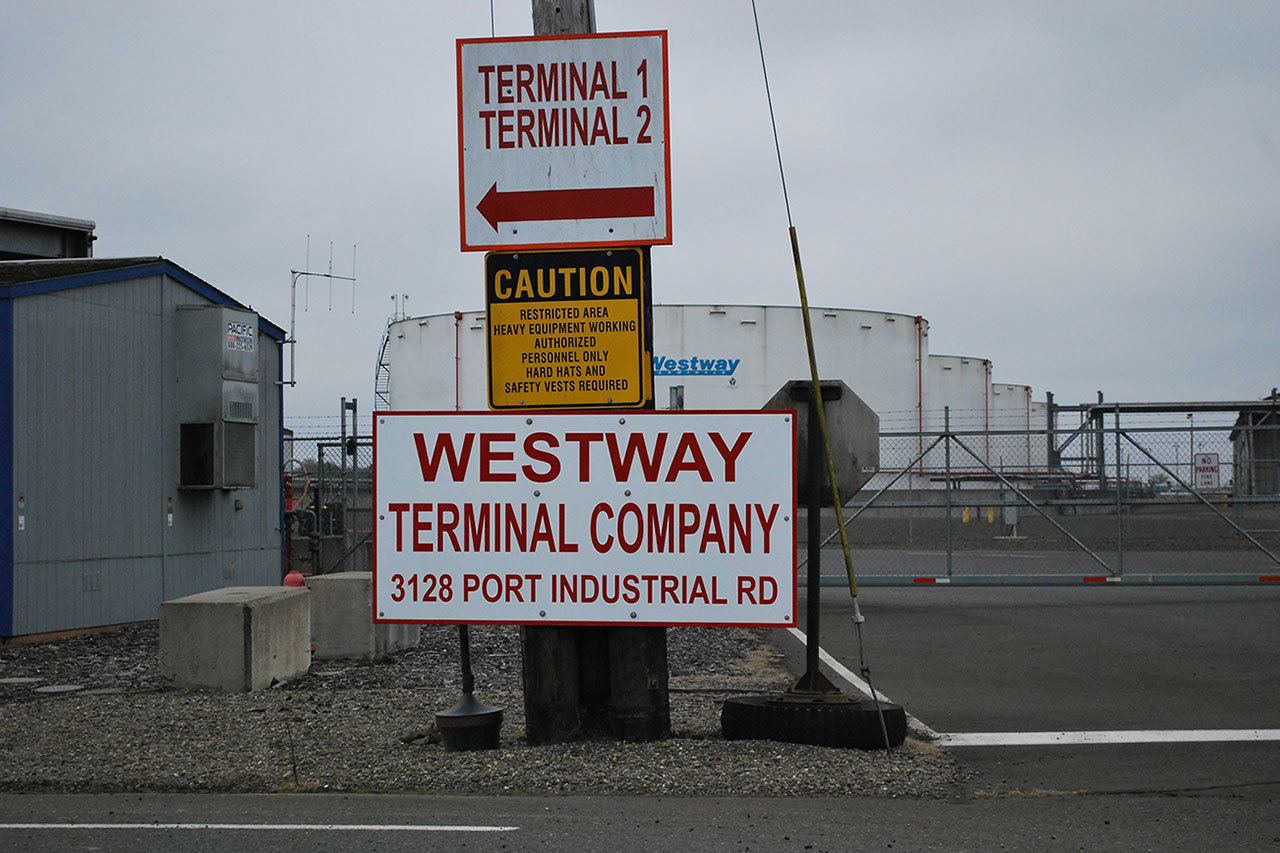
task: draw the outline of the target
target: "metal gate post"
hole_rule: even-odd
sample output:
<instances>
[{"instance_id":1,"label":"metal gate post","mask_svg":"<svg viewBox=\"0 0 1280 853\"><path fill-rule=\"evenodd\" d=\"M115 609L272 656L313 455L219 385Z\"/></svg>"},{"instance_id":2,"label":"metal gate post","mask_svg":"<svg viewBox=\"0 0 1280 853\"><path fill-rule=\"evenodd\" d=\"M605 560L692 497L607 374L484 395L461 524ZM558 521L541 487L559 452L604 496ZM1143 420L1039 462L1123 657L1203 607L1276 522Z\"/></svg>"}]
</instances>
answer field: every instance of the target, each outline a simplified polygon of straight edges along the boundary
<instances>
[{"instance_id":1,"label":"metal gate post","mask_svg":"<svg viewBox=\"0 0 1280 853\"><path fill-rule=\"evenodd\" d=\"M946 512L945 530L946 542L946 560L947 576L951 578L953 570L952 535L952 506L951 483L951 435L949 423L949 406L945 406L944 411L944 443L945 477L944 483Z\"/></svg>"},{"instance_id":2,"label":"metal gate post","mask_svg":"<svg viewBox=\"0 0 1280 853\"><path fill-rule=\"evenodd\" d=\"M1053 392L1046 392L1046 422L1045 426L1046 442L1046 470L1051 472L1060 465L1056 434L1056 413Z\"/></svg>"},{"instance_id":3,"label":"metal gate post","mask_svg":"<svg viewBox=\"0 0 1280 853\"><path fill-rule=\"evenodd\" d=\"M347 512L347 461L346 450L347 428L346 420L347 404L347 398L341 397L341 436L339 449L340 463L340 478L339 493L342 498L342 509L341 513L342 525L342 545L344 553L350 545L349 536L349 526Z\"/></svg>"},{"instance_id":4,"label":"metal gate post","mask_svg":"<svg viewBox=\"0 0 1280 853\"><path fill-rule=\"evenodd\" d=\"M1124 525L1122 499L1122 484L1124 483L1122 475L1121 460L1120 406L1116 404L1114 412L1115 444L1115 456L1116 476L1115 480L1117 527L1117 575L1123 575L1124 569Z\"/></svg>"},{"instance_id":5,"label":"metal gate post","mask_svg":"<svg viewBox=\"0 0 1280 853\"><path fill-rule=\"evenodd\" d=\"M1096 458L1100 498L1104 497L1101 493L1105 490L1107 475L1105 456L1106 452L1104 426L1104 416L1101 406L1104 401L1103 392L1097 391L1098 408L1094 410L1097 416L1095 436Z\"/></svg>"},{"instance_id":6,"label":"metal gate post","mask_svg":"<svg viewBox=\"0 0 1280 853\"><path fill-rule=\"evenodd\" d=\"M328 514L325 510L326 497L325 456L323 442L317 442L317 483L316 494L317 528L318 534L322 535L332 531L325 528L330 526L326 519ZM313 573L317 573L317 566L312 566Z\"/></svg>"}]
</instances>

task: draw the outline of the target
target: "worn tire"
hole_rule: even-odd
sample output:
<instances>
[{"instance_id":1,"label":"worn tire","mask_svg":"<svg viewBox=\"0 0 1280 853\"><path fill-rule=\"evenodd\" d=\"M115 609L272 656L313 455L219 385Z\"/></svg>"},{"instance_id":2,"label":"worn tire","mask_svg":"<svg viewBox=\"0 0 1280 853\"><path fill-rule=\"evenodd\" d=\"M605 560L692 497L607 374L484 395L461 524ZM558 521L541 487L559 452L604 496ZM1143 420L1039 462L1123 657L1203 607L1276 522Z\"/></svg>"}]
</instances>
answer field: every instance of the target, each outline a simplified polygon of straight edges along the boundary
<instances>
[{"instance_id":1,"label":"worn tire","mask_svg":"<svg viewBox=\"0 0 1280 853\"><path fill-rule=\"evenodd\" d=\"M721 722L723 735L727 740L750 739L763 739L805 744L874 750L884 748L884 738L875 704L870 702L821 704L780 702L769 696L746 696L727 699L722 705ZM905 711L899 705L881 702L890 746L899 746L904 742L907 728Z\"/></svg>"}]
</instances>

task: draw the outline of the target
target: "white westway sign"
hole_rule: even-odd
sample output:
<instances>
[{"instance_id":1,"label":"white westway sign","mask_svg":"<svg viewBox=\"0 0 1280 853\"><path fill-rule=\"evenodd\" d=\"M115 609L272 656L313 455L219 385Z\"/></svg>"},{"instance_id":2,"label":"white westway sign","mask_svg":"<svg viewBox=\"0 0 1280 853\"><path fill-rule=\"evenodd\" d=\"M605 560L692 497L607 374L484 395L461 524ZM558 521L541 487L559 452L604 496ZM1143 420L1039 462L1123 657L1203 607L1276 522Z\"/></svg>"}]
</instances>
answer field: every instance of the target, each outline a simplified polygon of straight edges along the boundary
<instances>
[{"instance_id":1,"label":"white westway sign","mask_svg":"<svg viewBox=\"0 0 1280 853\"><path fill-rule=\"evenodd\" d=\"M463 251L670 244L670 179L665 31L492 39L464 39L457 42L461 242Z\"/></svg>"},{"instance_id":2,"label":"white westway sign","mask_svg":"<svg viewBox=\"0 0 1280 853\"><path fill-rule=\"evenodd\" d=\"M425 414L382 412L374 422L374 618L379 621L571 624L792 626L796 612L794 418L790 412L468 413Z\"/></svg>"}]
</instances>

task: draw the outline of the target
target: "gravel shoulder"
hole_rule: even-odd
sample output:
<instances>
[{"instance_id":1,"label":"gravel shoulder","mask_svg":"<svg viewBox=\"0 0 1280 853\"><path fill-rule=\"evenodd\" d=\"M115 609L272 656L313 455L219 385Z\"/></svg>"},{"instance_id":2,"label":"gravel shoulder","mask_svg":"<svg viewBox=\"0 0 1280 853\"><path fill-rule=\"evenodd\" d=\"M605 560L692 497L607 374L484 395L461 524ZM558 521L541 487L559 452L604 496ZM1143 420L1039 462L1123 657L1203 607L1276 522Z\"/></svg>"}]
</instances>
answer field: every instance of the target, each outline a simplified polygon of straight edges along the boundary
<instances>
[{"instance_id":1,"label":"gravel shoulder","mask_svg":"<svg viewBox=\"0 0 1280 853\"><path fill-rule=\"evenodd\" d=\"M420 647L379 662L316 661L306 676L264 692L229 695L165 689L157 670L158 636L154 625L139 626L39 645L0 647L0 791L327 791L519 794L647 794L717 796L873 795L946 798L962 792L963 772L942 750L912 742L890 755L761 741L725 741L719 734L719 705L729 695L784 690L793 679L765 632L729 629L670 629L669 658L673 738L660 742L630 745L597 738L534 748L524 743L518 633L513 627L472 627L477 698L505 709L500 750L451 754L425 736L435 713L456 704L459 694L456 630L445 626L426 626ZM38 692L36 688L79 684L73 692Z\"/></svg>"}]
</instances>

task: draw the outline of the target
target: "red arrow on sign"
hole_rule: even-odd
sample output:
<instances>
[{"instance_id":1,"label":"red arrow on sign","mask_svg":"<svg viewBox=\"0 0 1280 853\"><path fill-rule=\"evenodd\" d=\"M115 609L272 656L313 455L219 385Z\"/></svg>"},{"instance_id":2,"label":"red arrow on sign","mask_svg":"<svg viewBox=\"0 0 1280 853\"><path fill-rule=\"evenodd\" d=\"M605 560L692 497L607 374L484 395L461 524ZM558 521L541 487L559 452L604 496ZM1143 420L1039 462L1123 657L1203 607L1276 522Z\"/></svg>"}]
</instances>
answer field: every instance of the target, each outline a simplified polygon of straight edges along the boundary
<instances>
[{"instance_id":1,"label":"red arrow on sign","mask_svg":"<svg viewBox=\"0 0 1280 853\"><path fill-rule=\"evenodd\" d=\"M612 188L499 192L495 181L476 208L496 231L500 222L645 217L653 217L655 210L655 192L652 186Z\"/></svg>"}]
</instances>

